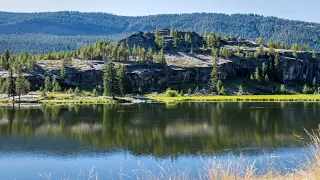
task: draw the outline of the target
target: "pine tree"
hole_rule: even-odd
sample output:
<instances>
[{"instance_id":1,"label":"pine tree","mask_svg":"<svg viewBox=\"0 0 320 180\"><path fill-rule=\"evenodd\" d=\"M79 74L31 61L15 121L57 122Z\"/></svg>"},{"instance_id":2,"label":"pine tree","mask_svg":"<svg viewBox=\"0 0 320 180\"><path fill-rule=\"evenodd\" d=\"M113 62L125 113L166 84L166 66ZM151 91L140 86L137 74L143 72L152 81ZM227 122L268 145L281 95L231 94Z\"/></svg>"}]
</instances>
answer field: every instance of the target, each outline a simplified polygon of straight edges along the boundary
<instances>
[{"instance_id":1,"label":"pine tree","mask_svg":"<svg viewBox=\"0 0 320 180\"><path fill-rule=\"evenodd\" d=\"M275 77L277 79L282 76L279 74L281 73L280 68L280 58L278 53L277 53L274 60L274 73L275 73L273 77Z\"/></svg>"},{"instance_id":2,"label":"pine tree","mask_svg":"<svg viewBox=\"0 0 320 180\"><path fill-rule=\"evenodd\" d=\"M155 36L155 40L156 44L159 49L163 48L164 42L164 38L161 36L160 35L159 29L157 28L156 27Z\"/></svg>"},{"instance_id":3,"label":"pine tree","mask_svg":"<svg viewBox=\"0 0 320 180\"><path fill-rule=\"evenodd\" d=\"M270 80L268 74L266 74L264 78L265 83L266 82L269 82Z\"/></svg>"},{"instance_id":4,"label":"pine tree","mask_svg":"<svg viewBox=\"0 0 320 180\"><path fill-rule=\"evenodd\" d=\"M224 86L222 86L219 91L218 94L221 95L225 95L226 93L225 94L225 90Z\"/></svg>"},{"instance_id":5,"label":"pine tree","mask_svg":"<svg viewBox=\"0 0 320 180\"><path fill-rule=\"evenodd\" d=\"M220 93L222 86L223 88L222 84L222 81L220 80L218 80L216 84L216 90L219 95L219 91Z\"/></svg>"},{"instance_id":6,"label":"pine tree","mask_svg":"<svg viewBox=\"0 0 320 180\"><path fill-rule=\"evenodd\" d=\"M6 71L7 70L9 69L9 65L10 53L8 49L7 48L3 54L2 63L2 69L3 67Z\"/></svg>"},{"instance_id":7,"label":"pine tree","mask_svg":"<svg viewBox=\"0 0 320 180\"><path fill-rule=\"evenodd\" d=\"M212 69L210 76L211 76L210 81L210 85L211 89L214 89L215 88L217 83L219 79L218 74L219 67L218 63L219 61L218 57L214 57L214 59Z\"/></svg>"},{"instance_id":8,"label":"pine tree","mask_svg":"<svg viewBox=\"0 0 320 180\"><path fill-rule=\"evenodd\" d=\"M52 85L49 77L47 76L45 79L44 89L46 92L50 92L52 90L52 86L50 85Z\"/></svg>"},{"instance_id":9,"label":"pine tree","mask_svg":"<svg viewBox=\"0 0 320 180\"><path fill-rule=\"evenodd\" d=\"M73 94L73 89L70 87L67 92L69 94Z\"/></svg>"},{"instance_id":10,"label":"pine tree","mask_svg":"<svg viewBox=\"0 0 320 180\"><path fill-rule=\"evenodd\" d=\"M315 59L316 59L316 53L314 49L313 48L312 54L312 58Z\"/></svg>"},{"instance_id":11,"label":"pine tree","mask_svg":"<svg viewBox=\"0 0 320 180\"><path fill-rule=\"evenodd\" d=\"M98 97L99 95L95 87L92 92L92 96L94 97Z\"/></svg>"},{"instance_id":12,"label":"pine tree","mask_svg":"<svg viewBox=\"0 0 320 180\"><path fill-rule=\"evenodd\" d=\"M315 90L317 85L317 81L316 77L314 77L312 83L313 89Z\"/></svg>"},{"instance_id":13,"label":"pine tree","mask_svg":"<svg viewBox=\"0 0 320 180\"><path fill-rule=\"evenodd\" d=\"M163 52L163 49L161 49L158 54L158 58L157 59L159 60L160 64L164 64L165 65L166 64L166 60Z\"/></svg>"},{"instance_id":14,"label":"pine tree","mask_svg":"<svg viewBox=\"0 0 320 180\"><path fill-rule=\"evenodd\" d=\"M60 76L63 78L65 78L66 74L66 70L64 66L63 65L60 71Z\"/></svg>"},{"instance_id":15,"label":"pine tree","mask_svg":"<svg viewBox=\"0 0 320 180\"><path fill-rule=\"evenodd\" d=\"M257 68L256 66L255 75L255 79L258 81L262 80L261 79L259 72L258 66Z\"/></svg>"},{"instance_id":16,"label":"pine tree","mask_svg":"<svg viewBox=\"0 0 320 180\"><path fill-rule=\"evenodd\" d=\"M14 99L16 92L15 84L14 81L13 76L13 72L12 68L9 68L8 71L9 71L9 75L6 79L5 86L6 92L8 95L8 97L12 96L12 102L14 105L15 100Z\"/></svg>"},{"instance_id":17,"label":"pine tree","mask_svg":"<svg viewBox=\"0 0 320 180\"><path fill-rule=\"evenodd\" d=\"M5 92L5 82L1 76L0 77L0 94L6 93Z\"/></svg>"},{"instance_id":18,"label":"pine tree","mask_svg":"<svg viewBox=\"0 0 320 180\"><path fill-rule=\"evenodd\" d=\"M251 74L250 76L250 80L255 80L254 76Z\"/></svg>"},{"instance_id":19,"label":"pine tree","mask_svg":"<svg viewBox=\"0 0 320 180\"><path fill-rule=\"evenodd\" d=\"M77 97L78 96L80 95L80 91L78 87L76 87L75 91L74 89L74 93Z\"/></svg>"},{"instance_id":20,"label":"pine tree","mask_svg":"<svg viewBox=\"0 0 320 180\"><path fill-rule=\"evenodd\" d=\"M174 37L174 28L172 27L170 31L170 36L173 37Z\"/></svg>"},{"instance_id":21,"label":"pine tree","mask_svg":"<svg viewBox=\"0 0 320 180\"><path fill-rule=\"evenodd\" d=\"M124 96L127 92L127 83L128 83L126 71L125 67L122 64L117 72L117 74L119 85L119 95Z\"/></svg>"},{"instance_id":22,"label":"pine tree","mask_svg":"<svg viewBox=\"0 0 320 180\"><path fill-rule=\"evenodd\" d=\"M187 31L185 34L185 40L187 44L188 49L189 48L192 42L191 38L190 31Z\"/></svg>"},{"instance_id":23,"label":"pine tree","mask_svg":"<svg viewBox=\"0 0 320 180\"><path fill-rule=\"evenodd\" d=\"M309 91L309 89L307 85L305 84L303 87L302 92L303 94L307 94Z\"/></svg>"},{"instance_id":24,"label":"pine tree","mask_svg":"<svg viewBox=\"0 0 320 180\"><path fill-rule=\"evenodd\" d=\"M264 62L263 61L262 68L262 77L265 77L267 69L266 63Z\"/></svg>"},{"instance_id":25,"label":"pine tree","mask_svg":"<svg viewBox=\"0 0 320 180\"><path fill-rule=\"evenodd\" d=\"M242 85L240 85L238 90L237 95L243 95L243 89Z\"/></svg>"},{"instance_id":26,"label":"pine tree","mask_svg":"<svg viewBox=\"0 0 320 180\"><path fill-rule=\"evenodd\" d=\"M280 88L280 92L283 94L285 94L286 90L284 84L281 84Z\"/></svg>"},{"instance_id":27,"label":"pine tree","mask_svg":"<svg viewBox=\"0 0 320 180\"><path fill-rule=\"evenodd\" d=\"M263 39L261 35L258 39L257 37L257 42L258 44L263 45Z\"/></svg>"},{"instance_id":28,"label":"pine tree","mask_svg":"<svg viewBox=\"0 0 320 180\"><path fill-rule=\"evenodd\" d=\"M112 96L112 98L115 98L116 94L117 95L119 91L118 85L119 87L118 79L116 73L115 66L113 62L110 62L105 65L103 81L104 81L104 93L105 97L107 95Z\"/></svg>"},{"instance_id":29,"label":"pine tree","mask_svg":"<svg viewBox=\"0 0 320 180\"><path fill-rule=\"evenodd\" d=\"M235 55L239 57L240 58L244 57L243 56L243 54L241 52L240 46L238 46L237 49L237 51Z\"/></svg>"},{"instance_id":30,"label":"pine tree","mask_svg":"<svg viewBox=\"0 0 320 180\"><path fill-rule=\"evenodd\" d=\"M271 39L269 39L267 44L270 49L271 47L274 48L274 44L275 45L273 40Z\"/></svg>"},{"instance_id":31,"label":"pine tree","mask_svg":"<svg viewBox=\"0 0 320 180\"><path fill-rule=\"evenodd\" d=\"M190 95L192 94L192 89L190 88L188 88L187 94Z\"/></svg>"},{"instance_id":32,"label":"pine tree","mask_svg":"<svg viewBox=\"0 0 320 180\"><path fill-rule=\"evenodd\" d=\"M153 62L153 51L151 47L148 49L147 55L147 59L149 62Z\"/></svg>"},{"instance_id":33,"label":"pine tree","mask_svg":"<svg viewBox=\"0 0 320 180\"><path fill-rule=\"evenodd\" d=\"M177 49L179 46L179 39L178 38L174 38L173 47Z\"/></svg>"},{"instance_id":34,"label":"pine tree","mask_svg":"<svg viewBox=\"0 0 320 180\"><path fill-rule=\"evenodd\" d=\"M47 95L47 91L45 90L46 89L41 86L39 90L41 92L41 96L44 97L48 96Z\"/></svg>"},{"instance_id":35,"label":"pine tree","mask_svg":"<svg viewBox=\"0 0 320 180\"><path fill-rule=\"evenodd\" d=\"M137 58L138 53L136 45L134 44L132 51L132 53L131 53L133 57L134 60L138 59Z\"/></svg>"},{"instance_id":36,"label":"pine tree","mask_svg":"<svg viewBox=\"0 0 320 180\"><path fill-rule=\"evenodd\" d=\"M60 92L61 91L61 87L60 87L59 83L55 77L52 82L52 87L51 85L52 89L52 92Z\"/></svg>"},{"instance_id":37,"label":"pine tree","mask_svg":"<svg viewBox=\"0 0 320 180\"><path fill-rule=\"evenodd\" d=\"M19 97L19 102L20 104L20 99L22 94L27 94L30 90L30 84L28 80L24 78L24 77L21 72L17 72L18 76L16 77L15 84L16 92Z\"/></svg>"}]
</instances>

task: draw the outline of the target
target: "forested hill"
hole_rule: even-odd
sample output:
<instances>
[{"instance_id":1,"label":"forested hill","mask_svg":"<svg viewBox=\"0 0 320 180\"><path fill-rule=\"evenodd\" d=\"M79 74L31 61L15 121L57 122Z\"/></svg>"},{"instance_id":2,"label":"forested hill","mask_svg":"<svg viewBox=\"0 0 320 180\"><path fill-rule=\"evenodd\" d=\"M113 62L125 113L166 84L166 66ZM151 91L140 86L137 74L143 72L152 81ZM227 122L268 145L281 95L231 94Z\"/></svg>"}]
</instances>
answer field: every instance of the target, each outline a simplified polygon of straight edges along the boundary
<instances>
[{"instance_id":1,"label":"forested hill","mask_svg":"<svg viewBox=\"0 0 320 180\"><path fill-rule=\"evenodd\" d=\"M66 50L75 49L83 44L87 44L95 41L98 39L107 39L111 37L115 39L123 37L137 31L151 31L157 28L177 28L181 30L189 30L205 34L213 31L227 35L231 34L235 37L240 37L250 39L255 39L261 35L265 40L272 39L278 41L282 41L288 44L297 43L301 44L306 43L312 48L320 50L320 24L289 20L272 17L267 17L250 14L235 14L231 15L210 13L176 14L171 14L144 16L134 17L120 16L104 13L92 13L70 12L63 12L31 13L18 13L0 12L0 43L0 50L3 51L6 47L15 52L27 50L33 52L40 52ZM57 36L68 36L68 38L60 38Z\"/></svg>"}]
</instances>

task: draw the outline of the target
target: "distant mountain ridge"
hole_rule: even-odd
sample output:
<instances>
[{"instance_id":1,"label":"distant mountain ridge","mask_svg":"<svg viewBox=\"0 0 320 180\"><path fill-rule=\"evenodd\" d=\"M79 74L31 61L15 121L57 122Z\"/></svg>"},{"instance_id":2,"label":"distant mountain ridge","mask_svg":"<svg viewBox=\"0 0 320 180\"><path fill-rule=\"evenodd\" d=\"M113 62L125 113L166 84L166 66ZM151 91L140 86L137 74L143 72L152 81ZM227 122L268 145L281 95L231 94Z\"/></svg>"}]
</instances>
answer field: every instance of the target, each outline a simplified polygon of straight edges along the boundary
<instances>
[{"instance_id":1,"label":"distant mountain ridge","mask_svg":"<svg viewBox=\"0 0 320 180\"><path fill-rule=\"evenodd\" d=\"M51 36L88 36L90 40L84 43L90 43L98 38L91 38L97 36L103 36L105 40L108 36L121 37L127 36L134 32L141 31L153 31L156 27L169 29L173 27L182 30L189 30L204 34L212 31L225 34L248 39L255 39L261 35L266 42L270 38L278 41L282 41L288 44L297 43L301 44L306 43L312 48L320 50L320 24L300 21L289 20L273 17L267 17L251 14L231 14L233 15L210 13L174 14L170 14L130 17L128 16L121 16L105 13L86 13L70 11L63 11L59 12L31 13L22 13L0 12L0 42L0 52L5 48L10 48L14 45L16 45L14 52L18 52L23 50L30 50L37 53L37 45L41 39L36 39L32 38L32 34L39 34ZM59 46L59 42L46 45L42 45L41 52L60 50L67 50L77 48L70 43L83 44L77 37L77 40L67 41L61 41ZM6 36L15 34L24 35L28 34L29 39L33 42L23 44L35 44L34 47L23 48L19 46L19 39L11 38L7 41ZM69 47L68 49L62 47Z\"/></svg>"}]
</instances>

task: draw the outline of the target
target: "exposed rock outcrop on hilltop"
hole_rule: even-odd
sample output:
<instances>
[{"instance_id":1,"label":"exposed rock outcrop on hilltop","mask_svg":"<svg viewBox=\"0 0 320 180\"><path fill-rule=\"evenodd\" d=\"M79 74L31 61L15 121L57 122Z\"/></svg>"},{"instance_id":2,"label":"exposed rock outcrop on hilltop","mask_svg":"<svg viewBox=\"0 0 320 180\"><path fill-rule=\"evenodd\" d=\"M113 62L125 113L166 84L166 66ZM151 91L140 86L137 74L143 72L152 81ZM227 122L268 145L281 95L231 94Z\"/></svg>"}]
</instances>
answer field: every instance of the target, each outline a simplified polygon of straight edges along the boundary
<instances>
[{"instance_id":1,"label":"exposed rock outcrop on hilltop","mask_svg":"<svg viewBox=\"0 0 320 180\"><path fill-rule=\"evenodd\" d=\"M170 35L170 30L159 30L160 34L164 39L167 66L156 64L142 64L132 60L125 62L116 62L124 64L127 68L127 71L133 90L141 89L150 90L155 90L164 89L173 85L202 84L208 83L212 66L213 57L211 55L211 49L203 49L202 47L205 43L204 39L197 33L191 32L192 46L189 46L185 40L185 32L179 32L179 46L174 48L173 43L174 39ZM102 85L103 67L104 61L86 61L77 59L72 61L72 66L66 68L66 75L64 79L60 75L60 69L61 65L59 61L49 61L39 60L36 65L32 73L26 75L33 87L42 86L46 76L57 78L62 86L67 87L74 87L78 86L84 89L91 89L98 85ZM220 72L221 79L229 79L241 77L244 78L249 78L250 74L253 74L257 66L260 70L264 61L268 66L270 62L268 55L261 56L257 59L245 58L245 53L252 53L260 46L256 43L248 40L229 38L220 41L220 46L228 49L235 53L238 47L241 47L241 52L244 57L241 58L234 56L226 58L219 56ZM275 49L278 54L279 52L284 82L295 81L311 81L315 76L319 81L320 77L320 56L318 53L316 58L312 58L312 52L306 52L298 51L295 57L290 50ZM123 43L131 48L135 45L146 49L151 48L155 50L157 49L154 32L138 32L118 42ZM0 72L3 77L8 76L6 71ZM264 45L264 51L269 51L268 47ZM193 54L189 53L192 48Z\"/></svg>"}]
</instances>

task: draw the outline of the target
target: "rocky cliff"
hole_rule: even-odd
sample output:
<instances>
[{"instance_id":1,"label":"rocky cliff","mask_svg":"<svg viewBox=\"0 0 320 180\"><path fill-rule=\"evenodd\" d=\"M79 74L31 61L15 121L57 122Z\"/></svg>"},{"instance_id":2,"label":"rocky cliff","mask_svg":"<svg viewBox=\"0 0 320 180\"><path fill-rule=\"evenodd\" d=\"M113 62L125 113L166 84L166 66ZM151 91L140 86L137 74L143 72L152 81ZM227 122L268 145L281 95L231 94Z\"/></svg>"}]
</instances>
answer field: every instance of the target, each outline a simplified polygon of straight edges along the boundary
<instances>
[{"instance_id":1,"label":"rocky cliff","mask_svg":"<svg viewBox=\"0 0 320 180\"><path fill-rule=\"evenodd\" d=\"M166 66L155 63L143 64L134 61L120 62L115 62L126 66L129 79L134 91L139 89L150 90L157 90L166 88L175 85L182 86L186 84L205 84L209 82L212 66L213 58L209 52L212 50L205 50L201 48L205 43L202 37L193 32L191 34L192 42L192 48L196 51L192 54L188 53L189 47L183 38L186 32L179 32L180 41L178 49L173 47L173 39L170 35L170 30L161 30L160 35L164 37L166 48L166 56L167 64ZM67 87L74 87L78 86L84 89L91 89L98 85L102 85L102 81L104 61L87 61L75 59L70 67L66 68L66 78L60 76L61 61L49 61L39 60L31 73L25 74L31 83L33 88L42 86L46 75L52 78L56 77L62 86ZM284 82L297 81L303 82L310 81L315 77L320 80L320 56L318 53L314 59L311 52L297 52L297 56L293 56L291 50L285 50L278 49L274 50L279 53ZM241 58L233 56L229 58L219 57L220 75L221 79L243 78L249 78L250 74L253 74L257 66L260 70L264 61L269 66L269 56L262 56L256 59ZM154 32L139 32L121 41L130 47L135 45L146 48L158 49L156 48ZM227 48L235 52L238 46L243 46L240 53L253 52L259 47L256 43L246 40L232 39L228 39L221 42L222 46ZM4 77L7 77L7 72L1 70L0 74ZM267 46L264 46L265 51L269 50Z\"/></svg>"}]
</instances>

